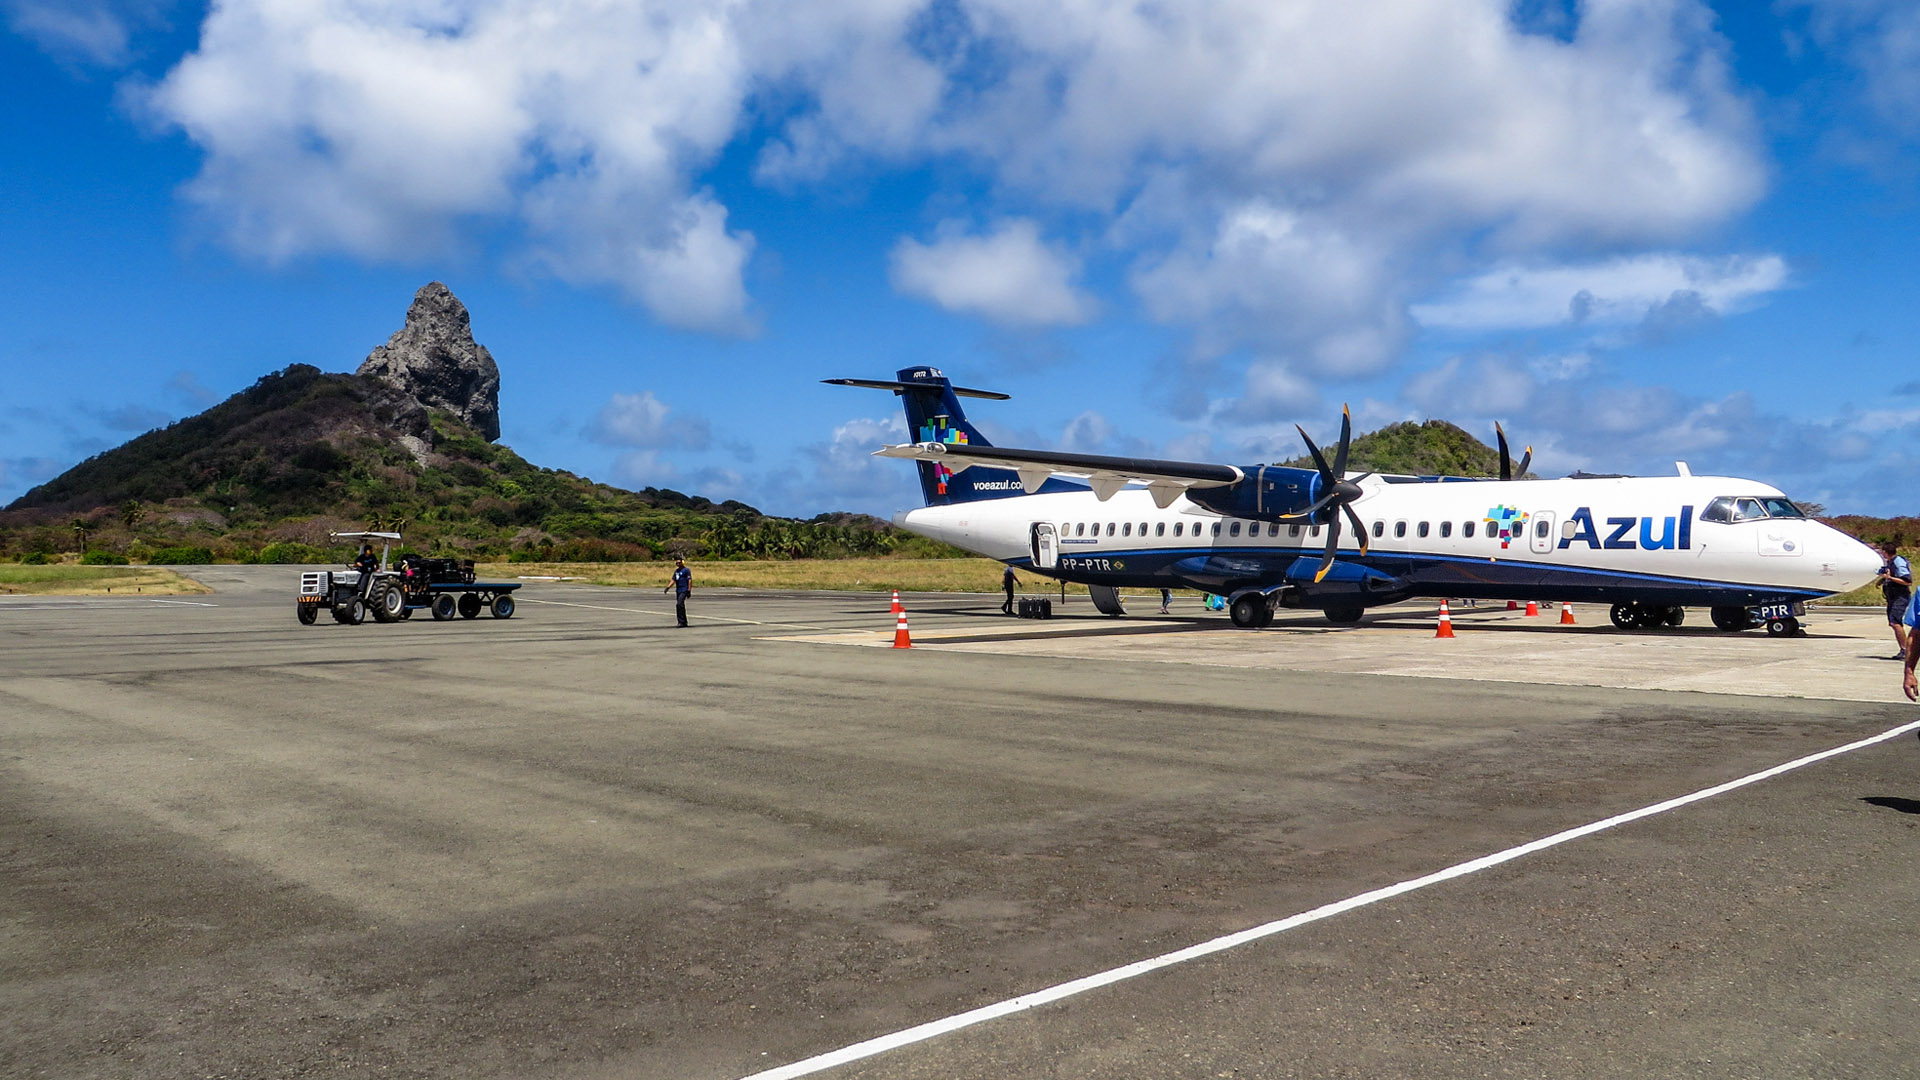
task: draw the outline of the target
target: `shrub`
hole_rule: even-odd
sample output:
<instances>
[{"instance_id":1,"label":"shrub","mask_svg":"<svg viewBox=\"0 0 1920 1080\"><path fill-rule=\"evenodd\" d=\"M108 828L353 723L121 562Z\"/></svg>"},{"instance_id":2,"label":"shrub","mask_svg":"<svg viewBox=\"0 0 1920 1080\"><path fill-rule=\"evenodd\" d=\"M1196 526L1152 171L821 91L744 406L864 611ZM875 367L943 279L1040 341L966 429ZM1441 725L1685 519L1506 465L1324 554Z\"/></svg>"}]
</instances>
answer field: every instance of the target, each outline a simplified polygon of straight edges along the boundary
<instances>
[{"instance_id":1,"label":"shrub","mask_svg":"<svg viewBox=\"0 0 1920 1080\"><path fill-rule=\"evenodd\" d=\"M94 549L85 553L80 561L82 565L128 565L128 560L125 556L102 550Z\"/></svg>"},{"instance_id":2,"label":"shrub","mask_svg":"<svg viewBox=\"0 0 1920 1080\"><path fill-rule=\"evenodd\" d=\"M45 565L54 561L49 555L43 552L36 551L27 553L21 556L19 562L25 565Z\"/></svg>"},{"instance_id":3,"label":"shrub","mask_svg":"<svg viewBox=\"0 0 1920 1080\"><path fill-rule=\"evenodd\" d=\"M155 549L149 557L149 563L157 565L196 565L213 563L214 559L211 549L201 546L173 546Z\"/></svg>"}]
</instances>

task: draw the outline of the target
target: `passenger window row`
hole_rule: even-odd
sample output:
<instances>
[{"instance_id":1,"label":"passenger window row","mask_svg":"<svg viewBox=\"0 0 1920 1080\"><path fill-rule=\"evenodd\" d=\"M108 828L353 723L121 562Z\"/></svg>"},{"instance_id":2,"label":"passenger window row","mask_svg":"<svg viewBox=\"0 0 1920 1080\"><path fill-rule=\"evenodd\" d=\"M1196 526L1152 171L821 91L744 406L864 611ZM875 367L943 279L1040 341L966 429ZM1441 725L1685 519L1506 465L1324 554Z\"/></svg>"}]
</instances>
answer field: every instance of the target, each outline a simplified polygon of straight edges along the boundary
<instances>
[{"instance_id":1,"label":"passenger window row","mask_svg":"<svg viewBox=\"0 0 1920 1080\"><path fill-rule=\"evenodd\" d=\"M1218 521L1210 523L1210 533L1203 533L1203 523L1175 521L1169 526L1167 522L1150 523L1146 522L1064 523L1058 525L1060 536L1085 537L1183 537L1222 536L1223 525ZM1250 538L1261 536L1261 523L1229 519L1225 525L1225 535L1231 538L1244 534ZM1471 520L1460 523L1459 533L1462 538L1474 538L1477 532L1477 522ZM1414 524L1415 535L1421 539L1432 536L1432 522L1422 521ZM1438 524L1438 537L1445 539L1454 536L1454 522L1441 520ZM1387 526L1385 521L1375 520L1369 529L1374 538L1384 538ZM1408 534L1409 522L1399 521L1393 524L1394 537L1405 538ZM1280 536L1281 525L1275 521L1266 524L1266 536L1271 538ZM1288 538L1299 538L1303 532L1303 525L1286 525ZM1536 523L1536 536L1547 536L1548 523L1543 520ZM1309 538L1318 540L1322 526L1305 527ZM1490 526L1485 535L1490 538L1496 538L1499 532Z\"/></svg>"}]
</instances>

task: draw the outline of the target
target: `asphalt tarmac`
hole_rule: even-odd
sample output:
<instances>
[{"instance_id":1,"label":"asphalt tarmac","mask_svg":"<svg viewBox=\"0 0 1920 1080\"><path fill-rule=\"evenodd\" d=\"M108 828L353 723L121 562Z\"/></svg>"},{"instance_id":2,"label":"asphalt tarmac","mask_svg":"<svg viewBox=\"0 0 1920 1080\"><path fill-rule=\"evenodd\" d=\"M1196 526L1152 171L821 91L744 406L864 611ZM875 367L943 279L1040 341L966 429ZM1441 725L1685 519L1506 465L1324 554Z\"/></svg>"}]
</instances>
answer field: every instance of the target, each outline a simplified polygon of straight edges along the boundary
<instances>
[{"instance_id":1,"label":"asphalt tarmac","mask_svg":"<svg viewBox=\"0 0 1920 1080\"><path fill-rule=\"evenodd\" d=\"M1347 631L1288 615L1271 631L1241 632L1184 600L1174 616L1107 620L1071 603L1049 624L1004 619L997 597L908 597L916 648L857 647L892 640L885 597L699 590L685 631L661 594L531 581L514 619L300 627L292 616L293 568L201 569L210 597L0 600L0 1077L834 1077L1920 1077L1920 743L1911 731L1533 852L1513 848L1903 728L1920 710L1897 699L1898 667L1872 616L1820 616L1802 641L1698 629L1623 635L1586 608L1567 633L1502 612L1458 612L1459 639L1434 641L1430 609L1403 609ZM1021 998L1259 926L1265 935L1027 1008ZM932 1024L837 1066L819 1056ZM1357 897L1353 906L1295 925L1274 922Z\"/></svg>"}]
</instances>

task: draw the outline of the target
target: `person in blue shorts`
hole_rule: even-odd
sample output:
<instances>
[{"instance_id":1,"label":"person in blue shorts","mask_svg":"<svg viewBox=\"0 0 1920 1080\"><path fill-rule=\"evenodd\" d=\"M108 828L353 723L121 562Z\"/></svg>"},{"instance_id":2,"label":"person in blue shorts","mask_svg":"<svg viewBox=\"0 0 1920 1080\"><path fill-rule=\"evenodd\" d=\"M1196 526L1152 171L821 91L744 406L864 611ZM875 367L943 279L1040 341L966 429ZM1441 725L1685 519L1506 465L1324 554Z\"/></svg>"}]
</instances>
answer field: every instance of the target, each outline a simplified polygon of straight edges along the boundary
<instances>
[{"instance_id":1,"label":"person in blue shorts","mask_svg":"<svg viewBox=\"0 0 1920 1080\"><path fill-rule=\"evenodd\" d=\"M1881 588L1886 605L1888 622L1894 633L1899 650L1894 659L1905 658L1910 650L1910 623L1906 619L1912 600L1913 576L1909 560L1898 554L1894 543L1887 541L1878 545L1886 560L1876 579Z\"/></svg>"}]
</instances>

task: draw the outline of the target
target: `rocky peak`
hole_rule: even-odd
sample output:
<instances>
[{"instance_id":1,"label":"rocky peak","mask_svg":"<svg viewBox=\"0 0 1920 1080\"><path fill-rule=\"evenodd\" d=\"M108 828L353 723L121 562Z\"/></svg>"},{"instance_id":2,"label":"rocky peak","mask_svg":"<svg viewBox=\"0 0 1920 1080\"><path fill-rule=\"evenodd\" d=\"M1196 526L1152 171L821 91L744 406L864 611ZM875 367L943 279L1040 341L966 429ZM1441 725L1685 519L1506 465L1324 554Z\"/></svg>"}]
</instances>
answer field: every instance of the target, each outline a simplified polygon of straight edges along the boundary
<instances>
[{"instance_id":1,"label":"rocky peak","mask_svg":"<svg viewBox=\"0 0 1920 1080\"><path fill-rule=\"evenodd\" d=\"M498 405L499 370L487 349L473 341L468 310L443 283L434 281L418 290L401 329L384 345L375 348L357 371L360 376L378 378L408 394L422 405L452 413L491 442L500 436Z\"/></svg>"}]
</instances>

